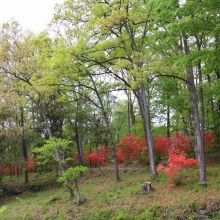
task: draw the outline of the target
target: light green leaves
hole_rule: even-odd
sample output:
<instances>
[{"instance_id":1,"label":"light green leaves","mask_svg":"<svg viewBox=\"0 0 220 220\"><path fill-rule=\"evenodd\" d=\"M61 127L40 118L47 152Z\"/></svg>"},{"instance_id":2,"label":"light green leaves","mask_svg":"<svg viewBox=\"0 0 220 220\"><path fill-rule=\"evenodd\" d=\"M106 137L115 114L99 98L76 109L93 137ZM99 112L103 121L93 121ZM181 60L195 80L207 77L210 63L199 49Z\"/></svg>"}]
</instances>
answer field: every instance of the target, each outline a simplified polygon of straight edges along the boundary
<instances>
[{"instance_id":1,"label":"light green leaves","mask_svg":"<svg viewBox=\"0 0 220 220\"><path fill-rule=\"evenodd\" d=\"M57 181L59 182L63 182L67 179L69 180L73 180L77 178L78 177L80 172L84 172L88 171L88 168L83 166L78 166L74 167L71 167L69 168L65 171L63 173L61 177L59 177Z\"/></svg>"},{"instance_id":2,"label":"light green leaves","mask_svg":"<svg viewBox=\"0 0 220 220\"><path fill-rule=\"evenodd\" d=\"M45 141L45 143L43 147L37 148L32 151L33 152L37 154L39 160L39 164L43 164L47 165L48 163L52 162L51 160L55 161L53 162L57 161L57 158L55 152L55 148L56 148L60 156L60 159L62 163L65 163L67 158L69 161L69 159L66 154L66 152L72 142L68 140L53 137Z\"/></svg>"}]
</instances>

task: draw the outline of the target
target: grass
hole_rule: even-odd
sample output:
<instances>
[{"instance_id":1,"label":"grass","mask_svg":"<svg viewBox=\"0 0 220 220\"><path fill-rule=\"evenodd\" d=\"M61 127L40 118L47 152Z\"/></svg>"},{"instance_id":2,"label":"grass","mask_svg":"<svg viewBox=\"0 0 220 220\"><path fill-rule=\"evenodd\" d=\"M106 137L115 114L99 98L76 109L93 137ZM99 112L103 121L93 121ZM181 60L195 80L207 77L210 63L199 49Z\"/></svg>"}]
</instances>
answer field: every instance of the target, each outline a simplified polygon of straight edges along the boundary
<instances>
[{"instance_id":1,"label":"grass","mask_svg":"<svg viewBox=\"0 0 220 220\"><path fill-rule=\"evenodd\" d=\"M215 163L215 166L209 166L207 169L208 188L202 189L198 181L198 169L192 169L187 172L187 176L190 176L191 180L179 186L171 188L167 187L167 178L164 174L160 174L156 179L151 176L146 168L126 169L120 169L120 175L121 181L116 183L113 169L102 168L101 174L96 170L87 172L83 177L79 179L79 186L81 191L82 197L86 198L86 202L79 206L69 199L68 190L56 182L55 176L51 173L39 175L34 174L30 174L30 184L40 184L44 186L40 191L35 193L28 191L19 195L11 197L1 198L0 219L5 220L16 220L20 219L27 220L37 220L56 219L63 220L67 219L98 220L131 220L178 219L196 219L197 210L206 210L209 214L209 219L220 219L220 214L218 211L220 208L220 182L219 178L220 172L220 165ZM141 190L141 185L147 181L152 182L153 191L148 194L144 194ZM5 178L3 183L9 183L16 186L22 184L23 179L14 177L11 179Z\"/></svg>"}]
</instances>

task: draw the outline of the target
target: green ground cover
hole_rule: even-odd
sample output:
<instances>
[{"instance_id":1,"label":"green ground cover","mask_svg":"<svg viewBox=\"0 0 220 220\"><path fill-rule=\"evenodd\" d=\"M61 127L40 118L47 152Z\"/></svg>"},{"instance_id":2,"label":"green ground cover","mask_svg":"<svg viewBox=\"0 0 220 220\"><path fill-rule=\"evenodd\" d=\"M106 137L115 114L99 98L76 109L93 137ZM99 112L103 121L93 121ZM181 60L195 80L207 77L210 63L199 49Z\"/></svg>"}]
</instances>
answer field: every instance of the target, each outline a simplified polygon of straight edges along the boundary
<instances>
[{"instance_id":1,"label":"green ground cover","mask_svg":"<svg viewBox=\"0 0 220 220\"><path fill-rule=\"evenodd\" d=\"M30 184L26 191L18 195L1 197L0 219L5 220L16 220L21 219L32 220L61 219L104 220L127 220L132 219L136 220L155 219L200 219L205 216L205 219L220 219L220 177L220 164L216 163L207 165L207 178L208 186L205 190L201 188L198 179L198 168L193 168L188 170L187 175L191 179L178 186L171 188L167 187L167 176L160 173L157 178L152 178L146 167L128 167L124 166L120 168L120 175L121 181L116 184L115 179L114 171L111 166L103 167L100 174L97 169L93 169L85 173L83 177L79 178L79 185L82 196L86 199L85 203L80 206L69 200L68 190L56 181L54 173L40 174L30 174ZM22 185L24 179L14 177L10 179L5 177L3 183L15 188ZM147 181L152 182L153 190L147 194L143 193L140 186ZM29 190L31 185L39 186L39 191L33 192Z\"/></svg>"}]
</instances>

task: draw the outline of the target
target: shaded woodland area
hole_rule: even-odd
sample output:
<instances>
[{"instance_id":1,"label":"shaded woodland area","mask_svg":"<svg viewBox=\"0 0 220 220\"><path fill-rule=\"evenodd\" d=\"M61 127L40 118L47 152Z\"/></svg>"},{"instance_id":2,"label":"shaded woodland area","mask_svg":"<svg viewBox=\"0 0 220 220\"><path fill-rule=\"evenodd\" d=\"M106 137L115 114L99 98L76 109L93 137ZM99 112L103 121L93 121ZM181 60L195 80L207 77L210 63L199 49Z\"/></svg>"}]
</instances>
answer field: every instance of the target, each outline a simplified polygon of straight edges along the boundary
<instances>
[{"instance_id":1,"label":"shaded woodland area","mask_svg":"<svg viewBox=\"0 0 220 220\"><path fill-rule=\"evenodd\" d=\"M5 180L10 181L7 176L22 178L27 188L33 185L30 173L37 178L50 171L56 177L55 181L64 182L71 201L77 196L77 205L84 203L80 195L80 179L92 168L97 167L100 175L103 166L111 166L114 171L114 180L116 185L123 179L119 167L124 164L133 166L140 165L148 170L144 173L155 180L165 176L169 179L162 181L165 187L177 187L189 183L191 178L186 172L197 172L195 179L202 190L208 190L211 176L206 169L219 166L220 146L220 31L219 0L188 0L184 1L172 0L151 0L147 1L117 0L102 1L88 0L83 1L73 0L66 0L63 5L56 5L52 19L47 32L43 32L36 36L30 31L24 30L15 19L1 25L0 35L0 178L2 187L0 193L3 197ZM154 181L145 179L151 183L154 188Z\"/></svg>"}]
</instances>

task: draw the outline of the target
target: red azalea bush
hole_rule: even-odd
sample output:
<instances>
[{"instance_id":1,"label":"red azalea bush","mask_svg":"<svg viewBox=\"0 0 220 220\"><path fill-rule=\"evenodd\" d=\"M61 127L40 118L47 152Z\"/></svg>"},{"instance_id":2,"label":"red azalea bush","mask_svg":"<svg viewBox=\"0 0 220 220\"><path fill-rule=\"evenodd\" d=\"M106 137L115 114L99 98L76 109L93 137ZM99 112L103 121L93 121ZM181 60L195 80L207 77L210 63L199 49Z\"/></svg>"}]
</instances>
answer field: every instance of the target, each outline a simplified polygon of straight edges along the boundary
<instances>
[{"instance_id":1,"label":"red azalea bush","mask_svg":"<svg viewBox=\"0 0 220 220\"><path fill-rule=\"evenodd\" d=\"M158 165L157 170L158 172L162 171L166 174L167 174L169 178L168 183L169 186L172 186L172 184L176 185L176 186L180 184L185 178L185 176L182 172L183 168L192 167L198 165L198 161L196 159L190 158L187 159L186 157L186 153L185 152L174 149L173 149L169 151L169 156L168 163L167 167L164 166L160 164Z\"/></svg>"},{"instance_id":2,"label":"red azalea bush","mask_svg":"<svg viewBox=\"0 0 220 220\"><path fill-rule=\"evenodd\" d=\"M192 141L189 136L183 134L178 132L174 132L173 137L171 140L170 150L171 149L178 149L180 151L186 152L190 150L192 147Z\"/></svg>"},{"instance_id":3,"label":"red azalea bush","mask_svg":"<svg viewBox=\"0 0 220 220\"><path fill-rule=\"evenodd\" d=\"M125 161L125 156L121 151L117 151L116 154L118 163L124 163Z\"/></svg>"},{"instance_id":4,"label":"red azalea bush","mask_svg":"<svg viewBox=\"0 0 220 220\"><path fill-rule=\"evenodd\" d=\"M91 153L93 154L89 154L87 157L88 162L90 160L91 162L90 167L97 167L98 165L98 160L100 163L100 165L105 165L106 163L106 161L104 157L100 156L99 157L96 153Z\"/></svg>"},{"instance_id":5,"label":"red azalea bush","mask_svg":"<svg viewBox=\"0 0 220 220\"><path fill-rule=\"evenodd\" d=\"M190 138L190 137L178 132L174 132L173 136L170 140L168 137L164 136L155 136L154 139L154 154L157 159L160 159L161 156L167 156L169 153L170 149L174 149L185 152L189 151L192 147L192 142Z\"/></svg>"},{"instance_id":6,"label":"red azalea bush","mask_svg":"<svg viewBox=\"0 0 220 220\"><path fill-rule=\"evenodd\" d=\"M155 158L156 156L159 160L161 156L165 156L168 155L169 149L170 149L171 141L168 137L164 136L155 136L154 139L154 152Z\"/></svg>"},{"instance_id":7,"label":"red azalea bush","mask_svg":"<svg viewBox=\"0 0 220 220\"><path fill-rule=\"evenodd\" d=\"M141 138L130 135L131 136L126 136L119 141L117 148L117 153L116 153L118 161L119 162L125 163L129 163L133 161L139 161L144 162L145 159L145 162L147 157L146 146L146 142L145 138Z\"/></svg>"},{"instance_id":8,"label":"red azalea bush","mask_svg":"<svg viewBox=\"0 0 220 220\"><path fill-rule=\"evenodd\" d=\"M95 153L95 147L86 146L83 150L83 159L82 157L83 163L84 163L88 166L90 166L90 160L87 160L88 155L92 153ZM73 166L79 166L80 164L79 160L78 153L72 155L73 159Z\"/></svg>"},{"instance_id":9,"label":"red azalea bush","mask_svg":"<svg viewBox=\"0 0 220 220\"><path fill-rule=\"evenodd\" d=\"M107 159L107 150L103 147L102 146L97 149L98 148L94 148L96 149L96 153L92 153L87 155L86 158L87 163L90 164L90 167L97 167L99 161L100 165L106 165Z\"/></svg>"}]
</instances>

